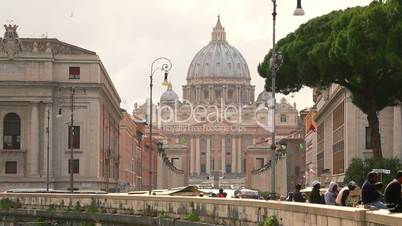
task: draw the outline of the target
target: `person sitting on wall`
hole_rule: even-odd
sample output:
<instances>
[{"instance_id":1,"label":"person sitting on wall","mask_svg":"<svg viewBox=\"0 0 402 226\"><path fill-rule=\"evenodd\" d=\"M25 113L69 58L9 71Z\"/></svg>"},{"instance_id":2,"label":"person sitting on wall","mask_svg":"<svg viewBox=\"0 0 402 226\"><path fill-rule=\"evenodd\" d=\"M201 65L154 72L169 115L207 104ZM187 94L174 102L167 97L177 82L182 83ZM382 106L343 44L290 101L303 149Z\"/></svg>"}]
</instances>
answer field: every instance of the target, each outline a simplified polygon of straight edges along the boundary
<instances>
[{"instance_id":1,"label":"person sitting on wall","mask_svg":"<svg viewBox=\"0 0 402 226\"><path fill-rule=\"evenodd\" d=\"M377 192L378 192L380 196L380 199L383 203L384 201L384 184L381 182L376 182L375 185L376 189L377 187Z\"/></svg>"},{"instance_id":2,"label":"person sitting on wall","mask_svg":"<svg viewBox=\"0 0 402 226\"><path fill-rule=\"evenodd\" d=\"M313 181L312 184L313 187L310 195L310 199L309 201L310 203L319 204L325 204L325 203L321 195L320 194L320 182L316 180L317 181Z\"/></svg>"},{"instance_id":3,"label":"person sitting on wall","mask_svg":"<svg viewBox=\"0 0 402 226\"><path fill-rule=\"evenodd\" d=\"M335 203L339 206L346 206L346 201L349 196L350 192L354 190L357 186L356 182L354 181L350 181L347 186L343 187L338 194Z\"/></svg>"},{"instance_id":4,"label":"person sitting on wall","mask_svg":"<svg viewBox=\"0 0 402 226\"><path fill-rule=\"evenodd\" d=\"M402 211L401 189L402 179L402 171L398 171L398 172L395 179L390 182L385 189L385 195L384 193L385 198L385 202L386 202L388 206L392 208L389 212L396 212L401 213Z\"/></svg>"},{"instance_id":5,"label":"person sitting on wall","mask_svg":"<svg viewBox=\"0 0 402 226\"><path fill-rule=\"evenodd\" d=\"M296 184L295 189L296 189L294 193L293 194L293 201L296 202L304 202L302 203L306 202L306 200L303 196L303 195L300 191L302 187L301 184Z\"/></svg>"},{"instance_id":6,"label":"person sitting on wall","mask_svg":"<svg viewBox=\"0 0 402 226\"><path fill-rule=\"evenodd\" d=\"M384 203L380 201L381 196L380 195L375 185L378 181L378 175L376 172L372 171L368 173L367 178L367 179L363 184L361 192L362 203L367 206L373 208L381 209L385 209L386 207Z\"/></svg>"},{"instance_id":7,"label":"person sitting on wall","mask_svg":"<svg viewBox=\"0 0 402 226\"><path fill-rule=\"evenodd\" d=\"M220 187L219 192L217 196L219 198L226 198L227 194L226 192L223 192L223 188L221 188Z\"/></svg>"},{"instance_id":8,"label":"person sitting on wall","mask_svg":"<svg viewBox=\"0 0 402 226\"><path fill-rule=\"evenodd\" d=\"M335 205L336 203L336 199L338 192L338 186L336 182L330 182L329 189L328 187L327 193L326 191L324 198L325 196L325 204L328 205Z\"/></svg>"},{"instance_id":9,"label":"person sitting on wall","mask_svg":"<svg viewBox=\"0 0 402 226\"><path fill-rule=\"evenodd\" d=\"M286 196L286 201L292 202L293 200L294 202L294 196L293 192L289 192L287 198Z\"/></svg>"}]
</instances>

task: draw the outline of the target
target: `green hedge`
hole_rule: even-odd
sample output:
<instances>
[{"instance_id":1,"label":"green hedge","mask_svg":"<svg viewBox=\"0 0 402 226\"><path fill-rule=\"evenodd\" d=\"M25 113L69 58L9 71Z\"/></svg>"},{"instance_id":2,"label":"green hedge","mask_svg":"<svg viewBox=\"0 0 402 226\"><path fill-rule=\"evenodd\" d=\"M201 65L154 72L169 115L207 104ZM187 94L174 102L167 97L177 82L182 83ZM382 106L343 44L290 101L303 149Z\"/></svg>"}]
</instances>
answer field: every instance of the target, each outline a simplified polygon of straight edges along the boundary
<instances>
[{"instance_id":1,"label":"green hedge","mask_svg":"<svg viewBox=\"0 0 402 226\"><path fill-rule=\"evenodd\" d=\"M352 180L356 182L360 187L366 179L368 173L373 169L386 169L391 170L391 174L385 175L387 174L382 174L382 181L385 187L395 176L397 171L402 169L402 165L399 159L367 159L363 160L359 158L355 158L347 169L344 181L345 184Z\"/></svg>"}]
</instances>

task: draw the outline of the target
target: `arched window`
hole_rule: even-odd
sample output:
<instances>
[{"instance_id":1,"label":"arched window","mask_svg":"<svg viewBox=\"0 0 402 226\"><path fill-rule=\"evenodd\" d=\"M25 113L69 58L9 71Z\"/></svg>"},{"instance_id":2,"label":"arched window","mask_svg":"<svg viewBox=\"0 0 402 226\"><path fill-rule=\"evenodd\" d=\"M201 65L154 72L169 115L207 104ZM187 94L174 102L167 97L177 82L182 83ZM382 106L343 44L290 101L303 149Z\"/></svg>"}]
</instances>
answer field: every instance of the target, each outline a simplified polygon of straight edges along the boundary
<instances>
[{"instance_id":1,"label":"arched window","mask_svg":"<svg viewBox=\"0 0 402 226\"><path fill-rule=\"evenodd\" d=\"M20 118L17 114L13 113L9 113L4 117L3 132L4 135L3 140L3 148L6 149L20 149L21 137L21 127Z\"/></svg>"}]
</instances>

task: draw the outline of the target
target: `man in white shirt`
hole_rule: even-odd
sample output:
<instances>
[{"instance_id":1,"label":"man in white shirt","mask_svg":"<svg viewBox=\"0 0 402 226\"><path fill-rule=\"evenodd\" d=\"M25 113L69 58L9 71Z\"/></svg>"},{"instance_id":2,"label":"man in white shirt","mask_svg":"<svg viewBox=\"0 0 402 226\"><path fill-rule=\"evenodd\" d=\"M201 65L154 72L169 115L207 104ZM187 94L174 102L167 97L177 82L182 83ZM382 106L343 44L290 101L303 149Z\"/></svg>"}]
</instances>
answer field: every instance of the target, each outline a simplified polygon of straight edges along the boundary
<instances>
[{"instance_id":1,"label":"man in white shirt","mask_svg":"<svg viewBox=\"0 0 402 226\"><path fill-rule=\"evenodd\" d=\"M346 206L346 201L351 191L353 191L357 186L356 182L352 181L350 181L347 186L343 187L338 194L336 198L336 205L341 206Z\"/></svg>"}]
</instances>

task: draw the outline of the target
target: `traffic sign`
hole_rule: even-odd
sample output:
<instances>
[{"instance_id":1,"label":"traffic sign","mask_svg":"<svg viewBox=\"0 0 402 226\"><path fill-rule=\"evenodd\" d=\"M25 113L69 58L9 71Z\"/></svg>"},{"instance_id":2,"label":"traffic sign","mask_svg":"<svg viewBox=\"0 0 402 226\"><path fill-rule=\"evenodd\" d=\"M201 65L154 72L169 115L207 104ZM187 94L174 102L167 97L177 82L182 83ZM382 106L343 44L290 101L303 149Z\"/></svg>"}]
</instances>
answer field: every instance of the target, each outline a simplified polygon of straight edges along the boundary
<instances>
[{"instance_id":1,"label":"traffic sign","mask_svg":"<svg viewBox=\"0 0 402 226\"><path fill-rule=\"evenodd\" d=\"M374 169L371 171L378 173L386 174L390 174L391 172L391 170L383 169Z\"/></svg>"}]
</instances>

